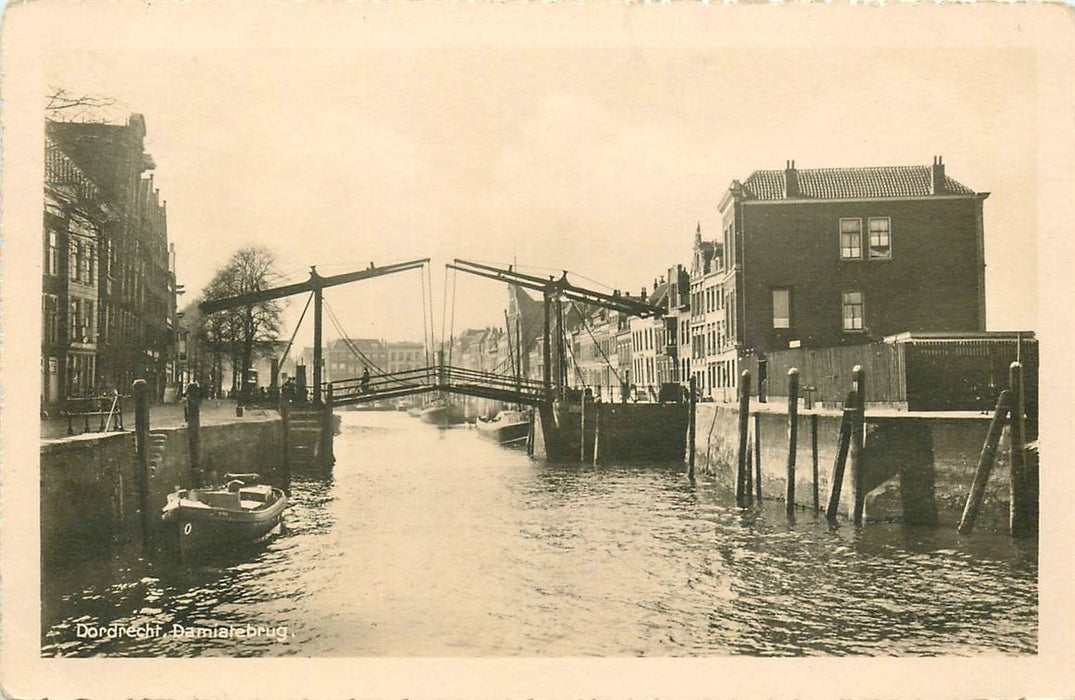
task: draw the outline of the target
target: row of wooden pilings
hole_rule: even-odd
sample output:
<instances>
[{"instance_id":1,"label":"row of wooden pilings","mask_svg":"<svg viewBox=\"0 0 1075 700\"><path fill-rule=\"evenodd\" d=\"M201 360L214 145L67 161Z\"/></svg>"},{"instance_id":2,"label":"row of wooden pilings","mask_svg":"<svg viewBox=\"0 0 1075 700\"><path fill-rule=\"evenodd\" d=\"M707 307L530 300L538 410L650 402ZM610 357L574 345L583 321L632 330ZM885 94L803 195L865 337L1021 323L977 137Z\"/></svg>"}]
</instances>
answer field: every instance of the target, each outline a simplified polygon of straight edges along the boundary
<instances>
[{"instance_id":1,"label":"row of wooden pilings","mask_svg":"<svg viewBox=\"0 0 1075 700\"><path fill-rule=\"evenodd\" d=\"M1012 362L1009 373L1009 388L1001 392L979 459L974 479L958 530L963 535L973 530L984 497L986 484L993 467L1002 430L1010 415L1010 530L1013 537L1024 537L1037 530L1031 475L1027 465L1025 445L1025 406L1023 388L1023 368L1019 362ZM862 523L866 493L863 487L865 468L865 411L866 377L861 365L853 367L851 386L844 403L825 514L830 523L836 523L846 469L850 461L851 487L854 495L851 517L856 526ZM763 500L760 434L760 413L754 413L754 441L749 437L751 378L749 369L741 373L738 397L738 444L735 487L736 505L744 507ZM785 507L789 516L795 511L798 431L799 372L795 367L788 370L787 414L788 418ZM695 479L697 386L692 376L689 387L688 450L688 478ZM815 511L820 510L818 450L818 415L812 413L810 424L812 451L812 504Z\"/></svg>"}]
</instances>

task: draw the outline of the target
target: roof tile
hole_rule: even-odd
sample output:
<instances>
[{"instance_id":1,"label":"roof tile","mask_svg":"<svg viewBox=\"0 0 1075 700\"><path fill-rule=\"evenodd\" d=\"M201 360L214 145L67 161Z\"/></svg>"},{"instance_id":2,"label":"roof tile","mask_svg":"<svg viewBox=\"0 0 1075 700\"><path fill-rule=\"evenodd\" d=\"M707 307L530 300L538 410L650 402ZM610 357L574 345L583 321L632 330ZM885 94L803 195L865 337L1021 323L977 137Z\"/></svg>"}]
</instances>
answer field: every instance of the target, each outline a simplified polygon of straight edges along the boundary
<instances>
[{"instance_id":1,"label":"roof tile","mask_svg":"<svg viewBox=\"0 0 1075 700\"><path fill-rule=\"evenodd\" d=\"M800 199L840 199L927 196L931 194L931 171L929 166L886 166L882 167L797 169ZM743 184L747 199L768 200L785 200L785 170L758 170L751 174ZM974 195L974 191L950 177L946 176L946 193L961 195Z\"/></svg>"}]
</instances>

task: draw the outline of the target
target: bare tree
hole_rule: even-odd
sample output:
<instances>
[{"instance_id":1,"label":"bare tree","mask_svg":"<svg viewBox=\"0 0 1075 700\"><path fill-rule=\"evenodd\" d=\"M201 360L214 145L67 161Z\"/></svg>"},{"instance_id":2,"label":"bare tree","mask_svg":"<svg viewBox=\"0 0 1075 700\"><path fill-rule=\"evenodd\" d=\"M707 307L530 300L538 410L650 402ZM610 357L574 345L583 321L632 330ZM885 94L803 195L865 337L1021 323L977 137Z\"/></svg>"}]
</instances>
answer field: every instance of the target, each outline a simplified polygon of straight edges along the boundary
<instances>
[{"instance_id":1,"label":"bare tree","mask_svg":"<svg viewBox=\"0 0 1075 700\"><path fill-rule=\"evenodd\" d=\"M220 359L225 353L231 356L233 368L239 367L238 375L233 374L233 388L245 397L247 386L246 380L258 347L272 347L267 341L277 340L282 327L282 306L279 300L268 300L213 314L204 321L205 339L220 366ZM219 299L271 288L280 280L274 255L265 247L251 246L236 251L226 265L220 269L202 292L205 299Z\"/></svg>"},{"instance_id":2,"label":"bare tree","mask_svg":"<svg viewBox=\"0 0 1075 700\"><path fill-rule=\"evenodd\" d=\"M110 121L111 112L116 106L116 100L105 96L90 94L76 95L62 87L50 86L46 101L45 111L48 118L59 121L94 123Z\"/></svg>"}]
</instances>

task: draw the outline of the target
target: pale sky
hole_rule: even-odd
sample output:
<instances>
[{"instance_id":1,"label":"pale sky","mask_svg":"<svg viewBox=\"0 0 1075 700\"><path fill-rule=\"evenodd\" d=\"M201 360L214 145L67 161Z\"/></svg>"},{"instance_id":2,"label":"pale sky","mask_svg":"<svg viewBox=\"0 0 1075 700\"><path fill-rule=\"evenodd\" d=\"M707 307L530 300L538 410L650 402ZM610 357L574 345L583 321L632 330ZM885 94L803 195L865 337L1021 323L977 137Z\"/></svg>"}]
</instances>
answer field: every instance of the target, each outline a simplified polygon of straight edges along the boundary
<instances>
[{"instance_id":1,"label":"pale sky","mask_svg":"<svg viewBox=\"0 0 1075 700\"><path fill-rule=\"evenodd\" d=\"M292 16L301 23L255 24L243 12L188 12L151 5L131 20L118 47L103 40L86 49L58 44L46 60L47 83L116 98L122 110L142 112L148 125L147 148L157 162L156 181L168 206L170 239L177 247L179 282L195 294L236 248L252 242L270 246L288 277L301 280L312 263L324 274L417 257L433 257L435 325L439 334L444 263L454 257L518 265L535 271L568 269L605 285L637 291L678 261L687 264L696 223L708 237L719 232L717 205L731 180L795 159L799 168L929 164L933 155L943 155L949 175L975 190L992 192L985 205L988 322L990 329L1036 329L1036 55L1024 48L920 46L919 33L889 27L885 46L831 46L831 36L805 23L792 40L742 46L735 26L678 23L667 32L642 36L642 12L607 11L594 36L556 42L525 38L515 44L494 41L496 7L464 10L474 23L458 27L452 41L374 39L360 32L359 7L313 7ZM325 295L351 336L421 338L420 276L410 274L335 289ZM454 327L503 323L504 287L463 275L459 278ZM181 29L231 37L192 47L174 39ZM893 24L876 11L859 29L865 36ZM734 18L727 8L712 7L709 16ZM552 11L530 10L536 26ZM293 325L303 302L295 300L288 318ZM408 24L386 20L398 33Z\"/></svg>"}]
</instances>

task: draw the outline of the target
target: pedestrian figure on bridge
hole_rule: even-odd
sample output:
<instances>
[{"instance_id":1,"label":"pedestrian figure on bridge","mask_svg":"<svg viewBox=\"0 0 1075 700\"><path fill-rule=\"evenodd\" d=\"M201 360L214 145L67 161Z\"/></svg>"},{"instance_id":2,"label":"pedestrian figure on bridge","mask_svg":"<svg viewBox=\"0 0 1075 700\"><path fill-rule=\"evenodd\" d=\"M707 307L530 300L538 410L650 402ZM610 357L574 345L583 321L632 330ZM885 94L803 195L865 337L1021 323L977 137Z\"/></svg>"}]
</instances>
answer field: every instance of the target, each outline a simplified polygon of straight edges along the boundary
<instances>
[{"instance_id":1,"label":"pedestrian figure on bridge","mask_svg":"<svg viewBox=\"0 0 1075 700\"><path fill-rule=\"evenodd\" d=\"M360 380L361 390L362 393L366 393L370 380L370 374L367 366L364 366L363 373Z\"/></svg>"}]
</instances>

